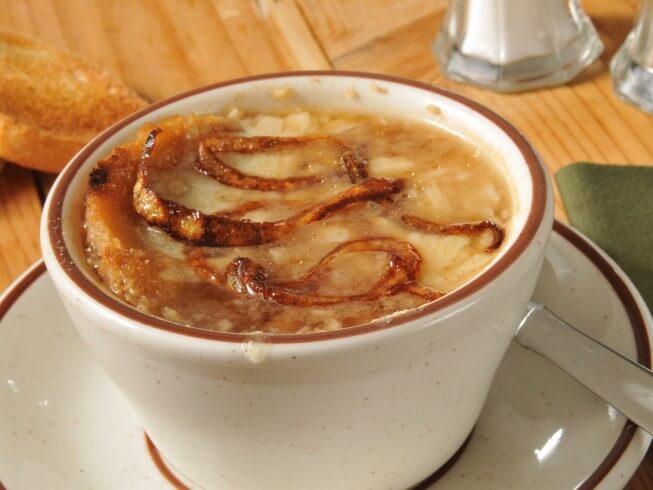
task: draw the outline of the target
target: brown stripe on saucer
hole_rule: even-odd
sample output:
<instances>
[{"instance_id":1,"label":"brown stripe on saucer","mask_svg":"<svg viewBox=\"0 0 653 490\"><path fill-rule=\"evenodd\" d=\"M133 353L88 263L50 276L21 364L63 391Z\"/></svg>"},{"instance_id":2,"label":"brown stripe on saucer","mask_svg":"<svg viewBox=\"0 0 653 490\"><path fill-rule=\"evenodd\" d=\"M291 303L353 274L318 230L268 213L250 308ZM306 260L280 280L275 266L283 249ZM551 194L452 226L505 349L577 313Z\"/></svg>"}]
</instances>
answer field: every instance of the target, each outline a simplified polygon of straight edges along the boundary
<instances>
[{"instance_id":1,"label":"brown stripe on saucer","mask_svg":"<svg viewBox=\"0 0 653 490\"><path fill-rule=\"evenodd\" d=\"M626 310L631 326L635 340L637 355L637 362L648 368L651 368L651 354L649 338L643 317L635 299L625 283L609 262L578 233L570 227L555 220L553 229L586 256L601 272L611 285ZM638 428L634 422L627 420L623 430L604 459L587 479L576 488L580 490L587 490L594 489L606 476L619 460L631 442Z\"/></svg>"},{"instance_id":2,"label":"brown stripe on saucer","mask_svg":"<svg viewBox=\"0 0 653 490\"><path fill-rule=\"evenodd\" d=\"M25 274L7 290L5 295L0 303L0 321L14 303L15 303L27 288L47 270L43 261L41 260L31 266Z\"/></svg>"},{"instance_id":3,"label":"brown stripe on saucer","mask_svg":"<svg viewBox=\"0 0 653 490\"><path fill-rule=\"evenodd\" d=\"M160 453L145 431L144 434L144 438L148 453L152 461L163 477L177 490L192 490L179 480L174 473L168 466L163 459Z\"/></svg>"}]
</instances>

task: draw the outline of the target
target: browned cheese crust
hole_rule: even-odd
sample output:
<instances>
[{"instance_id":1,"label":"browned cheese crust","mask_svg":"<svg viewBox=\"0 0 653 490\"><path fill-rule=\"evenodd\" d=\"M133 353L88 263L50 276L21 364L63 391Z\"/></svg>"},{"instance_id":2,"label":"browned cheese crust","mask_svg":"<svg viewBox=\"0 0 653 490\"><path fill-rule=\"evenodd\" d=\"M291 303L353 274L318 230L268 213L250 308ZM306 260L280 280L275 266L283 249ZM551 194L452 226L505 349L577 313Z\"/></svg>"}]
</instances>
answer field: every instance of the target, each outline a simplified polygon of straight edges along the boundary
<instances>
[{"instance_id":1,"label":"browned cheese crust","mask_svg":"<svg viewBox=\"0 0 653 490\"><path fill-rule=\"evenodd\" d=\"M225 118L195 115L171 118L142 127L135 140L116 148L98 163L90 175L84 217L88 258L106 285L117 295L143 311L164 316L168 304L179 304L179 297L192 298L194 305L221 303L225 313L245 315L248 322L265 322L285 308L328 307L334 305L376 301L384 297L406 294L415 298L405 304L418 305L438 298L444 293L419 284L417 280L422 258L414 246L404 240L380 236L348 241L335 247L297 280L276 278L265 266L246 256L235 257L223 270L217 269L207 261L212 249L259 246L280 241L299 229L373 201L384 205L397 198L402 190L401 180L368 177L365 145L349 145L333 137L248 137L238 133L239 125ZM322 176L275 178L256 177L240 171L220 159L223 153L275 152L315 144L335 147L334 178L347 179L350 186L329 197L310 204L292 216L274 221L254 221L241 217L245 213L265 207L262 202L250 201L237 204L231 209L209 214L166 198L159 194L152 182L160 172L174 169L191 156L194 160L189 167L229 187L266 192L287 192L300 187L321 185ZM385 254L385 271L363 291L353 294L324 294L319 285L331 265L342 257L363 253ZM504 237L504 229L490 220L474 223L437 224L410 215L402 215L403 226L429 233L477 237L490 233L491 241L484 250L491 253L500 246ZM164 278L166 265L174 265L166 255L147 248L143 236L150 226L183 244L186 264L194 277L189 280ZM167 317L178 322L188 321L173 310ZM243 311L243 300L252 307Z\"/></svg>"}]
</instances>

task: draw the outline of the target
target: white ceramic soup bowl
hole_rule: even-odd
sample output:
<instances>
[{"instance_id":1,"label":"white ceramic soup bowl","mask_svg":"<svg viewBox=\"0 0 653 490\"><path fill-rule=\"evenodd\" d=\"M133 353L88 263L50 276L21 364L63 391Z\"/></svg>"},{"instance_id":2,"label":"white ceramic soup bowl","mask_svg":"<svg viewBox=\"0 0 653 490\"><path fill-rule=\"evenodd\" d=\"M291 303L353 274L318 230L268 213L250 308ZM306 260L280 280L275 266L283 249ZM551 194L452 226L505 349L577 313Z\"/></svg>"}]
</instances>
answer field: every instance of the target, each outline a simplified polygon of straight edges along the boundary
<instances>
[{"instance_id":1,"label":"white ceramic soup bowl","mask_svg":"<svg viewBox=\"0 0 653 490\"><path fill-rule=\"evenodd\" d=\"M553 208L550 181L532 148L512 126L491 111L460 96L421 83L368 74L328 72L306 72L263 76L222 83L189 92L151 106L110 128L81 151L58 177L46 204L40 232L45 262L71 318L89 348L131 404L150 439L179 478L188 484L206 488L328 489L407 488L428 477L454 455L472 431L497 368L522 317L536 281L552 225ZM515 213L502 250L490 266L459 289L430 304L386 320L334 332L263 337L203 331L154 318L129 307L104 290L86 264L77 228L84 190L94 164L116 146L132 138L141 124L177 114L217 112L234 105L253 110L268 110L296 104L386 114L418 119L447 128L492 153L510 181ZM290 98L271 97L276 88L292 94Z\"/></svg>"}]
</instances>

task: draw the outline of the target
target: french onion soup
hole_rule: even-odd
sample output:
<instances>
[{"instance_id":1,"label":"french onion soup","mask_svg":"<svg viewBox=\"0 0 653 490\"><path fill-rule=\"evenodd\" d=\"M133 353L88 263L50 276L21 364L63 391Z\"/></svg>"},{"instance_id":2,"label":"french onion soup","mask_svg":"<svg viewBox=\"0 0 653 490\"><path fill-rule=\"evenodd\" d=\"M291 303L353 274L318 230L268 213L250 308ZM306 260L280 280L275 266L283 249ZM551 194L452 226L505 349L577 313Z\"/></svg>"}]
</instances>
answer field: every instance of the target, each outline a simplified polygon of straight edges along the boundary
<instances>
[{"instance_id":1,"label":"french onion soup","mask_svg":"<svg viewBox=\"0 0 653 490\"><path fill-rule=\"evenodd\" d=\"M233 109L226 116L196 115L172 117L143 127L133 141L118 147L96 165L90 176L85 201L84 227L87 258L103 282L117 297L146 313L199 329L234 332L303 333L353 327L434 301L468 281L487 266L500 249L513 212L509 184L492 157L446 130L413 120L317 110L262 114Z\"/></svg>"}]
</instances>

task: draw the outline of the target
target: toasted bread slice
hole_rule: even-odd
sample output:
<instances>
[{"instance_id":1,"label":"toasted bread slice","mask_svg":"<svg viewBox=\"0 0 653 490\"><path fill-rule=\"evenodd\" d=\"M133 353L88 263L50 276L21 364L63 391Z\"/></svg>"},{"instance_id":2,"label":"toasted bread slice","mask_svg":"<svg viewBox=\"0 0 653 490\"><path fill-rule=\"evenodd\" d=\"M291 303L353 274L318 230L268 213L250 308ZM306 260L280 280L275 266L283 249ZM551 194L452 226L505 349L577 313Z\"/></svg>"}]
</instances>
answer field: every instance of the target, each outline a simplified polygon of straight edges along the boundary
<instances>
[{"instance_id":1,"label":"toasted bread slice","mask_svg":"<svg viewBox=\"0 0 653 490\"><path fill-rule=\"evenodd\" d=\"M52 48L40 41L0 31L0 158L27 167L57 173L77 151L94 136L113 123L136 110L145 106L146 102L123 84L105 72L94 68L78 56Z\"/></svg>"}]
</instances>

